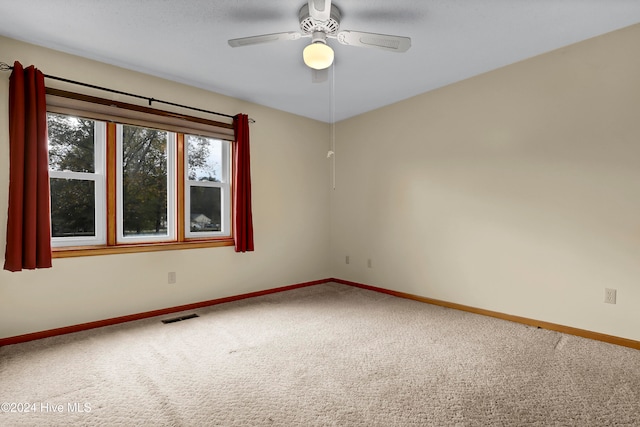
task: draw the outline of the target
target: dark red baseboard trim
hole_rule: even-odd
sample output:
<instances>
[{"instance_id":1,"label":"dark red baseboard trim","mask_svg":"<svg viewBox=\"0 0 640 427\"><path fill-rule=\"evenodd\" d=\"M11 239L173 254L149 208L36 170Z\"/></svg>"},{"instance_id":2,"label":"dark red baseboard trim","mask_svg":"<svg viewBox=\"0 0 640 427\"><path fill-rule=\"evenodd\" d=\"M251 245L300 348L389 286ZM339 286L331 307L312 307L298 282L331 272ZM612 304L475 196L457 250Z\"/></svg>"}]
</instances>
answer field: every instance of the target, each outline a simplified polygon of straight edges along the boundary
<instances>
[{"instance_id":1,"label":"dark red baseboard trim","mask_svg":"<svg viewBox=\"0 0 640 427\"><path fill-rule=\"evenodd\" d=\"M22 343L34 340L91 329L183 311L191 310L234 301L285 291L332 282L369 290L407 299L444 307L492 317L559 332L640 350L640 341L633 340L547 322L502 313L420 296L359 283L336 278L325 279L307 282L260 291L184 305L92 322L0 339L0 346Z\"/></svg>"},{"instance_id":2,"label":"dark red baseboard trim","mask_svg":"<svg viewBox=\"0 0 640 427\"><path fill-rule=\"evenodd\" d=\"M0 339L0 346L22 343L34 340L82 331L107 326L178 312L197 309L210 306L244 299L311 286L326 283L332 279L325 279L321 280L313 281L259 291L194 303L124 316L53 329L32 333Z\"/></svg>"},{"instance_id":3,"label":"dark red baseboard trim","mask_svg":"<svg viewBox=\"0 0 640 427\"><path fill-rule=\"evenodd\" d=\"M562 325L527 318L473 307L449 302L386 289L335 278L330 281L342 284L361 288L421 302L487 316L510 321L536 327L608 343L640 350L640 341L633 340Z\"/></svg>"}]
</instances>

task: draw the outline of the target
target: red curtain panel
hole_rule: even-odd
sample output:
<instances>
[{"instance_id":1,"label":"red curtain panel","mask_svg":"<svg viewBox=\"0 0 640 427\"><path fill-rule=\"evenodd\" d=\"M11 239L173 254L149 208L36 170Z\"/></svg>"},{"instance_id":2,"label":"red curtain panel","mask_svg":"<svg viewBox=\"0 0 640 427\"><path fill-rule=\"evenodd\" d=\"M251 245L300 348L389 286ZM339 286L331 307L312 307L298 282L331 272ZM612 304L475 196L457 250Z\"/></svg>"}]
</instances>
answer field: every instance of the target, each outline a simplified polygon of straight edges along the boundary
<instances>
[{"instance_id":1,"label":"red curtain panel","mask_svg":"<svg viewBox=\"0 0 640 427\"><path fill-rule=\"evenodd\" d=\"M51 256L50 205L48 163L48 145L45 88L43 73L31 66L25 69L16 61L10 78L9 97L10 170L7 236L4 270L19 271L25 269L48 268L52 266Z\"/></svg>"},{"instance_id":2,"label":"red curtain panel","mask_svg":"<svg viewBox=\"0 0 640 427\"><path fill-rule=\"evenodd\" d=\"M249 132L249 125L248 116L243 114L238 114L233 119L235 137L234 156L234 180L233 184L234 232L235 248L236 252L243 252L254 251L251 196L250 155Z\"/></svg>"}]
</instances>

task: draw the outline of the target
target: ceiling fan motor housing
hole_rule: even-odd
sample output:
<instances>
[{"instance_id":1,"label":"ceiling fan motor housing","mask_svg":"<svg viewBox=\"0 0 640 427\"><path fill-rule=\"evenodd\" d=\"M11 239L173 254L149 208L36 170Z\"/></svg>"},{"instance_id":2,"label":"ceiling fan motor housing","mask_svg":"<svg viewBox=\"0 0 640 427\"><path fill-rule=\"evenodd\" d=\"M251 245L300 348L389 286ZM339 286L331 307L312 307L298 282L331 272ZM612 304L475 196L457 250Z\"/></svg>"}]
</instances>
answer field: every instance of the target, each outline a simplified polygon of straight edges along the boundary
<instances>
[{"instance_id":1,"label":"ceiling fan motor housing","mask_svg":"<svg viewBox=\"0 0 640 427\"><path fill-rule=\"evenodd\" d=\"M299 21L301 30L306 34L312 34L315 32L322 32L326 34L334 34L338 31L340 24L341 14L339 9L335 5L331 4L330 18L326 21L319 21L312 18L309 13L309 6L306 2L299 11Z\"/></svg>"}]
</instances>

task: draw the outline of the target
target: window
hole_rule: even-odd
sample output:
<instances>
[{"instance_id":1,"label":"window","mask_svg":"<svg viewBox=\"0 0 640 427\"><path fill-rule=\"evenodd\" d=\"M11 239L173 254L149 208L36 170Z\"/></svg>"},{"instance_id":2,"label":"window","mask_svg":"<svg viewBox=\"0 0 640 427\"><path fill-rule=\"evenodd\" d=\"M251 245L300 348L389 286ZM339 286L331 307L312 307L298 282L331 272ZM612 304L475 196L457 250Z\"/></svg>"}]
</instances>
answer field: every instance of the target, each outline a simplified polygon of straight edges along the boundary
<instances>
[{"instance_id":1,"label":"window","mask_svg":"<svg viewBox=\"0 0 640 427\"><path fill-rule=\"evenodd\" d=\"M52 235L53 252L68 256L109 253L210 246L232 245L231 222L230 141L209 135L196 125L189 133L189 126L146 122L136 119L103 120L104 115L50 107L48 115Z\"/></svg>"},{"instance_id":2,"label":"window","mask_svg":"<svg viewBox=\"0 0 640 427\"><path fill-rule=\"evenodd\" d=\"M215 236L228 234L230 220L229 213L230 190L229 179L229 144L223 141L194 135L187 135L186 139L187 153L185 165L186 173L185 207L186 206L185 227L187 237Z\"/></svg>"},{"instance_id":3,"label":"window","mask_svg":"<svg viewBox=\"0 0 640 427\"><path fill-rule=\"evenodd\" d=\"M175 240L175 198L173 189L175 185L175 134L161 130L117 124L117 207L117 217L118 243L126 243Z\"/></svg>"},{"instance_id":4,"label":"window","mask_svg":"<svg viewBox=\"0 0 640 427\"><path fill-rule=\"evenodd\" d=\"M51 197L52 246L85 245L97 245L106 243L105 227L101 226L105 221L105 187L104 160L106 123L58 114L48 114L49 144L49 166Z\"/></svg>"}]
</instances>

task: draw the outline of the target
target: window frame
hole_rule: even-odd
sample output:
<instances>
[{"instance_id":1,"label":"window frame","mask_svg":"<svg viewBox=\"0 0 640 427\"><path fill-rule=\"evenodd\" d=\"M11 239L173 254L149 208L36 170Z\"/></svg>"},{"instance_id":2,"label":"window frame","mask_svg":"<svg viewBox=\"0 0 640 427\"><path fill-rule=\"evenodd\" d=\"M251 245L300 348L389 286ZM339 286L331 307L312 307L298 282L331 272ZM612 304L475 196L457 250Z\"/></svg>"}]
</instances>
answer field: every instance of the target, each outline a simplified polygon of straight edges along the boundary
<instances>
[{"instance_id":1,"label":"window frame","mask_svg":"<svg viewBox=\"0 0 640 427\"><path fill-rule=\"evenodd\" d=\"M167 187L167 233L163 235L150 235L128 236L124 236L124 209L120 208L116 208L116 228L117 232L116 239L116 244L156 243L154 242L170 242L175 240L177 235L176 231L179 226L177 223L177 213L176 206L180 202L176 200L177 196L176 163L176 134L172 132L156 129L166 133L167 141L166 149L167 173L166 181ZM116 182L121 183L116 188L116 205L120 207L124 206L123 179L123 155L124 151L123 146L124 142L123 133L124 126L131 126L126 124L116 123Z\"/></svg>"},{"instance_id":2,"label":"window frame","mask_svg":"<svg viewBox=\"0 0 640 427\"><path fill-rule=\"evenodd\" d=\"M185 180L184 191L184 205L185 209L184 222L185 239L196 239L225 236L231 234L231 142L220 139L223 163L221 164L222 174L220 182L208 181L196 181L188 179L188 151L186 147L188 143L186 140L189 135L185 135L185 152L183 165L185 172L183 175ZM220 188L221 194L221 230L217 232L192 232L191 227L190 196L192 187Z\"/></svg>"},{"instance_id":3,"label":"window frame","mask_svg":"<svg viewBox=\"0 0 640 427\"><path fill-rule=\"evenodd\" d=\"M63 246L58 243L52 249L52 258L60 258L121 253L128 253L228 246L233 246L232 217L231 197L232 193L232 178L231 161L233 154L233 124L225 123L163 110L54 89L47 87L47 112L106 122L104 150L103 154L104 176L104 190L103 199L105 217L100 219L105 226L105 243L93 244L89 241L80 241ZM174 184L168 186L175 195L168 200L174 200L175 229L172 238L165 236L159 240L118 239L117 198L117 150L117 124L150 127L174 133L175 157L171 163L175 175ZM213 235L204 235L200 233L189 234L185 217L187 199L185 195L188 189L185 139L187 134L214 138L229 142L222 145L228 147L226 162L227 166L227 187L222 198L228 205L227 214L223 215L227 221L225 234L218 232ZM50 170L50 178L55 178L54 174ZM96 158L96 171L98 166Z\"/></svg>"},{"instance_id":4,"label":"window frame","mask_svg":"<svg viewBox=\"0 0 640 427\"><path fill-rule=\"evenodd\" d=\"M55 248L74 246L85 246L102 245L106 244L106 227L98 225L105 224L106 218L105 214L106 210L105 204L106 196L105 162L106 148L106 123L98 120L88 119L94 121L94 172L79 172L66 170L62 171L49 170L49 178L70 180L89 181L94 181L94 204L95 208L94 217L95 236L91 238L85 237L52 237L51 240Z\"/></svg>"}]
</instances>

